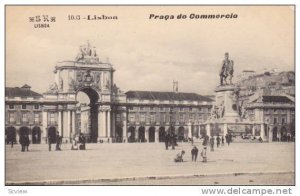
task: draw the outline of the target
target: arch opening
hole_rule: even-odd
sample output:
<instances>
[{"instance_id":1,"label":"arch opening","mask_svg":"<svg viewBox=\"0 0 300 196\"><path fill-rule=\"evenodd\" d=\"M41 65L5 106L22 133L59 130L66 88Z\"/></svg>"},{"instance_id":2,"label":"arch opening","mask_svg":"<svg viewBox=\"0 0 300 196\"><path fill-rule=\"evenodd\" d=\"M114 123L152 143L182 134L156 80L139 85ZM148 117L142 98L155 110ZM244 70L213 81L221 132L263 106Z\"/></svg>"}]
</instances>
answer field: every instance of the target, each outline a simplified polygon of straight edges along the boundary
<instances>
[{"instance_id":1,"label":"arch opening","mask_svg":"<svg viewBox=\"0 0 300 196\"><path fill-rule=\"evenodd\" d=\"M90 87L86 87L88 88L83 88L78 91L77 90L76 96L77 106L80 110L80 125L75 132L75 134L79 134L82 133L86 136L87 140L87 142L90 142L97 143L98 133L98 105L99 95L95 90Z\"/></svg>"}]
</instances>

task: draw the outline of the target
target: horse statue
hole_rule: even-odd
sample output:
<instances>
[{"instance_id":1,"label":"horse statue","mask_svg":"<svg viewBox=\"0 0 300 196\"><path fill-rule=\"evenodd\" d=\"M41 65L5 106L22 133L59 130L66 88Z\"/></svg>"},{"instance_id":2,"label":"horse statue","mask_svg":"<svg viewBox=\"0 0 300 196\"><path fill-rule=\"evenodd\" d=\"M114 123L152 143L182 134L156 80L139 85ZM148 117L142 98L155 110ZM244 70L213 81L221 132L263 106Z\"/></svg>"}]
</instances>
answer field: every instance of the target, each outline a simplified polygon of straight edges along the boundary
<instances>
[{"instance_id":1,"label":"horse statue","mask_svg":"<svg viewBox=\"0 0 300 196\"><path fill-rule=\"evenodd\" d=\"M234 63L232 59L231 61L229 58L229 54L227 53L225 53L225 58L222 63L222 66L220 74L220 84L221 86L225 85L232 84L233 73L234 71L233 67ZM227 78L229 79L229 83L228 84Z\"/></svg>"}]
</instances>

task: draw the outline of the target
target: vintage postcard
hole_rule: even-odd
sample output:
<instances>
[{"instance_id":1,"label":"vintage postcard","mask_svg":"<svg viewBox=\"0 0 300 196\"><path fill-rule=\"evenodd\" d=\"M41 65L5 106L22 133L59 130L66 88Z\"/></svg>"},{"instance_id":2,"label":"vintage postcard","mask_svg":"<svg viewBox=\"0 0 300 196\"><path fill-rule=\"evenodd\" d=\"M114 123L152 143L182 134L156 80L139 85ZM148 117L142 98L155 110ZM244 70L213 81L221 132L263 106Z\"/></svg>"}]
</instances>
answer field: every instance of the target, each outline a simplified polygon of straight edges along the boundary
<instances>
[{"instance_id":1,"label":"vintage postcard","mask_svg":"<svg viewBox=\"0 0 300 196\"><path fill-rule=\"evenodd\" d=\"M5 185L290 185L295 186L295 6L291 5L226 5L207 6L201 5L122 6L22 5L5 5L5 12L5 134ZM289 193L289 187L282 187L273 194Z\"/></svg>"}]
</instances>

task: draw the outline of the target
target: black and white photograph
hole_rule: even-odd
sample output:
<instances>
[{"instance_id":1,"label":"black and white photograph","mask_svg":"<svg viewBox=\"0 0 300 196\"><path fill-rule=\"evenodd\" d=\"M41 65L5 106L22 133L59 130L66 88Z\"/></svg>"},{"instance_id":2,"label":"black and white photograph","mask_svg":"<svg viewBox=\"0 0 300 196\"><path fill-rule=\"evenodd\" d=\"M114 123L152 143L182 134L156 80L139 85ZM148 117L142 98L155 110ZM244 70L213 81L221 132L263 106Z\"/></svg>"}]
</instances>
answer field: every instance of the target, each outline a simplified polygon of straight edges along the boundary
<instances>
[{"instance_id":1,"label":"black and white photograph","mask_svg":"<svg viewBox=\"0 0 300 196\"><path fill-rule=\"evenodd\" d=\"M5 5L5 116L2 122L5 129L5 180L5 186L80 186L84 185L99 186L129 186L133 185L156 186L183 186L190 185L214 188L214 186L283 186L274 194L291 194L288 186L295 186L295 11L295 5L108 5Z\"/></svg>"}]
</instances>

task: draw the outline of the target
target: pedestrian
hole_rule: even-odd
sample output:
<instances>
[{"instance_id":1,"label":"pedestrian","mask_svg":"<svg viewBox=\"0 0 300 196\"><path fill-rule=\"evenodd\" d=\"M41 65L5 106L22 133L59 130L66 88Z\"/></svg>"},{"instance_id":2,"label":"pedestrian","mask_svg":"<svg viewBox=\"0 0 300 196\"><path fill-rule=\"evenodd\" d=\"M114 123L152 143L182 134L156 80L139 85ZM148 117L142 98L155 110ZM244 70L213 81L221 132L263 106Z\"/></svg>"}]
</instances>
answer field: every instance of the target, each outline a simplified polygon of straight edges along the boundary
<instances>
[{"instance_id":1,"label":"pedestrian","mask_svg":"<svg viewBox=\"0 0 300 196\"><path fill-rule=\"evenodd\" d=\"M25 144L26 146L25 136L26 135L22 134L20 136L19 142L21 145L21 152L25 152Z\"/></svg>"},{"instance_id":2,"label":"pedestrian","mask_svg":"<svg viewBox=\"0 0 300 196\"><path fill-rule=\"evenodd\" d=\"M165 147L167 151L168 149L170 137L169 133L167 132L165 132L165 139L164 143L165 141Z\"/></svg>"},{"instance_id":3,"label":"pedestrian","mask_svg":"<svg viewBox=\"0 0 300 196\"><path fill-rule=\"evenodd\" d=\"M48 135L48 141L47 142L49 147L49 151L51 151L51 145L53 141L53 137L52 139L51 135Z\"/></svg>"},{"instance_id":4,"label":"pedestrian","mask_svg":"<svg viewBox=\"0 0 300 196\"><path fill-rule=\"evenodd\" d=\"M86 149L85 142L86 144L86 140L83 134L81 133L80 132L79 141L80 144L79 147L80 150L85 150Z\"/></svg>"},{"instance_id":5,"label":"pedestrian","mask_svg":"<svg viewBox=\"0 0 300 196\"><path fill-rule=\"evenodd\" d=\"M173 151L175 148L175 134L172 132L171 131L170 137L172 148Z\"/></svg>"},{"instance_id":6,"label":"pedestrian","mask_svg":"<svg viewBox=\"0 0 300 196\"><path fill-rule=\"evenodd\" d=\"M214 139L213 135L210 139L210 143L211 151L214 151Z\"/></svg>"},{"instance_id":7,"label":"pedestrian","mask_svg":"<svg viewBox=\"0 0 300 196\"><path fill-rule=\"evenodd\" d=\"M174 160L174 162L183 162L183 156L185 153L185 152L183 149L181 152L177 154Z\"/></svg>"},{"instance_id":8,"label":"pedestrian","mask_svg":"<svg viewBox=\"0 0 300 196\"><path fill-rule=\"evenodd\" d=\"M220 140L221 140L219 136L218 135L216 141L217 139L217 148L219 148L220 144Z\"/></svg>"},{"instance_id":9,"label":"pedestrian","mask_svg":"<svg viewBox=\"0 0 300 196\"><path fill-rule=\"evenodd\" d=\"M26 134L24 135L25 143L25 147L24 151L26 149L28 153L29 149L28 150L30 143L29 136Z\"/></svg>"},{"instance_id":10,"label":"pedestrian","mask_svg":"<svg viewBox=\"0 0 300 196\"><path fill-rule=\"evenodd\" d=\"M207 148L208 147L204 146L201 152L201 155L203 159L203 162L207 162Z\"/></svg>"},{"instance_id":11,"label":"pedestrian","mask_svg":"<svg viewBox=\"0 0 300 196\"><path fill-rule=\"evenodd\" d=\"M195 161L196 162L199 149L198 151L198 148L195 146L194 146L191 151L192 157L192 161Z\"/></svg>"},{"instance_id":12,"label":"pedestrian","mask_svg":"<svg viewBox=\"0 0 300 196\"><path fill-rule=\"evenodd\" d=\"M224 146L224 137L223 135L221 139L222 142L222 146Z\"/></svg>"},{"instance_id":13,"label":"pedestrian","mask_svg":"<svg viewBox=\"0 0 300 196\"><path fill-rule=\"evenodd\" d=\"M58 130L56 133L56 151L60 151L61 150L60 147L60 138Z\"/></svg>"},{"instance_id":14,"label":"pedestrian","mask_svg":"<svg viewBox=\"0 0 300 196\"><path fill-rule=\"evenodd\" d=\"M226 141L227 145L228 144L229 147L230 143L230 139L228 134L227 133L225 137Z\"/></svg>"}]
</instances>

